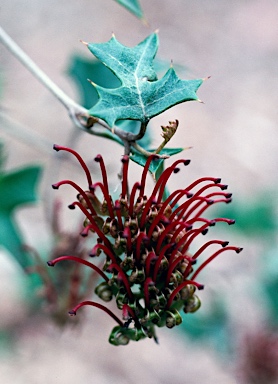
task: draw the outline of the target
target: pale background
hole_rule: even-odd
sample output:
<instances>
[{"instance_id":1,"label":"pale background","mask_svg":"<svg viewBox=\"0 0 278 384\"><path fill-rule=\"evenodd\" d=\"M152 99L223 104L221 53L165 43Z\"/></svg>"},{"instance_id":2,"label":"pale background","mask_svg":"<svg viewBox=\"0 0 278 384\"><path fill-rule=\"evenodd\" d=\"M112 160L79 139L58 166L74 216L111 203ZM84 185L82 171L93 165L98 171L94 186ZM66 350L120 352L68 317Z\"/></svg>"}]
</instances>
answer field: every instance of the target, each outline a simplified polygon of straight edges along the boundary
<instances>
[{"instance_id":1,"label":"pale background","mask_svg":"<svg viewBox=\"0 0 278 384\"><path fill-rule=\"evenodd\" d=\"M174 107L154 120L154 135L159 145L160 125L179 118L180 126L171 146L194 146L185 156L192 159L192 163L183 173L185 185L198 176L220 176L237 198L248 200L256 192L267 189L273 191L271 197L276 200L278 141L277 128L278 82L277 71L278 49L278 3L274 0L247 0L243 1L211 0L190 1L182 0L140 0L150 27L147 27L112 0L99 0L59 1L45 0L0 1L0 24L47 74L72 97L77 99L76 86L65 73L71 53L78 52L90 57L90 52L78 41L106 42L114 32L118 40L128 46L136 45L154 30L159 29L160 45L158 56L164 60L189 67L186 77L212 77L200 87L198 94L205 104L191 102ZM176 330L160 330L160 347L148 340L122 348L115 348L106 342L112 322L96 310L87 311L87 323L82 329L59 331L41 321L37 322L29 319L24 331L18 332L18 340L14 351L4 355L0 362L0 381L7 384L98 383L202 383L235 384L233 370L220 363L209 346L195 346L186 339L179 338ZM40 189L41 203L35 208L24 209L17 215L28 242L36 247L47 243L47 220L53 197L50 184L69 174L76 173L75 181L81 178L76 167L65 164L63 170L55 165L52 144L71 145L89 161L102 150L110 171L114 176L112 183L116 184L116 175L122 148L85 134L75 135L75 130L64 109L56 100L6 49L0 46L0 65L2 89L1 110L11 118L2 122L1 133L8 154L7 169L30 163L44 164L45 170ZM248 278L254 267L253 263L259 256L263 238L251 245L244 237L229 234L225 227L222 233L234 244L245 247L245 252L231 261L228 256L212 269L221 280L221 269L232 268L237 279ZM20 289L15 282L17 274L13 265L7 265L1 273L1 301L4 309L2 323L22 322L25 314L20 298ZM240 316L239 324L244 323L245 309L235 306L235 317ZM206 285L215 284L216 276L207 276ZM181 187L183 179L179 176L177 186ZM70 228L72 217L64 224Z\"/></svg>"}]
</instances>

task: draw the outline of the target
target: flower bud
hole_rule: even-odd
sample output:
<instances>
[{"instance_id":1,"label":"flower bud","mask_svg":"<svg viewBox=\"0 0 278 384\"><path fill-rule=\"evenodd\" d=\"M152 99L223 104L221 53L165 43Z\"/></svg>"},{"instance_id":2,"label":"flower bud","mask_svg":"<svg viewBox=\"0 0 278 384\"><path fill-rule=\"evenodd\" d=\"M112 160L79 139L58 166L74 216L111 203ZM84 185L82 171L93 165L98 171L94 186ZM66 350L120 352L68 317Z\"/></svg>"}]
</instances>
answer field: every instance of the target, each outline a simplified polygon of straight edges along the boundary
<instances>
[{"instance_id":1,"label":"flower bud","mask_svg":"<svg viewBox=\"0 0 278 384\"><path fill-rule=\"evenodd\" d=\"M106 302L107 302L111 301L113 297L113 293L110 284L109 286L106 282L102 282L95 288L95 292L99 297L101 299Z\"/></svg>"},{"instance_id":2,"label":"flower bud","mask_svg":"<svg viewBox=\"0 0 278 384\"><path fill-rule=\"evenodd\" d=\"M192 297L187 300L185 305L183 309L184 312L187 313L193 313L197 311L200 307L201 306L201 302L198 296L194 294Z\"/></svg>"},{"instance_id":3,"label":"flower bud","mask_svg":"<svg viewBox=\"0 0 278 384\"><path fill-rule=\"evenodd\" d=\"M178 311L175 309L174 309L170 311L165 312L167 313L166 321L166 325L168 328L172 328L177 325L181 324L182 320L182 318Z\"/></svg>"}]
</instances>

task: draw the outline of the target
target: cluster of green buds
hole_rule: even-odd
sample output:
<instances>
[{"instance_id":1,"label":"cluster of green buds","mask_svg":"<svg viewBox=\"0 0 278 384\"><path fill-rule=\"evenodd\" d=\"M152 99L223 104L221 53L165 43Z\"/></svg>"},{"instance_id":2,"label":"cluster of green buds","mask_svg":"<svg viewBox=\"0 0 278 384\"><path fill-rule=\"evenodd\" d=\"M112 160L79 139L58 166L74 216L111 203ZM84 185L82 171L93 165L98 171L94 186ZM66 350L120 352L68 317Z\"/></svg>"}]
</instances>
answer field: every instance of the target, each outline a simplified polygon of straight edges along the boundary
<instances>
[{"instance_id":1,"label":"cluster of green buds","mask_svg":"<svg viewBox=\"0 0 278 384\"><path fill-rule=\"evenodd\" d=\"M85 259L70 255L61 256L48 262L49 267L66 260L73 261L89 267L98 273L101 281L95 288L95 293L104 304L114 299L121 315L117 315L101 302L87 300L77 304L69 313L73 316L83 306L90 305L101 309L111 316L117 324L110 333L109 342L115 345L127 345L131 339L135 341L148 337L157 341L156 328L165 326L171 329L182 322L181 312L192 313L200 308L200 300L195 291L205 287L195 280L205 266L223 252L232 251L239 253L242 249L234 246L229 246L227 241L215 239L207 241L194 253L190 253L189 249L196 238L206 234L211 226L219 222L233 224L234 220L224 218L206 219L202 215L211 205L222 202L228 204L231 200L231 193L226 192L227 187L219 178L209 177L200 178L185 188L176 190L165 198L165 188L170 177L179 171L178 165L188 165L191 161L182 159L176 161L162 172L149 196L145 195L146 179L151 162L156 161L158 156L154 154L148 158L141 174L141 180L130 187L128 183L129 156L122 156L122 183L121 192L117 200L111 197L105 165L101 155L95 156L95 161L99 164L103 181L94 183L88 168L81 156L71 149L55 145L53 149L68 151L77 158L87 177L88 189L84 190L71 180L64 180L54 184L52 188L57 189L64 184L71 185L78 193L76 201L69 205L70 209L79 208L85 215L84 227L80 235L85 236L92 232L96 235L96 242L89 255L94 260L102 258L103 262L101 267ZM215 248L210 256L196 267L200 255L210 247Z\"/></svg>"}]
</instances>

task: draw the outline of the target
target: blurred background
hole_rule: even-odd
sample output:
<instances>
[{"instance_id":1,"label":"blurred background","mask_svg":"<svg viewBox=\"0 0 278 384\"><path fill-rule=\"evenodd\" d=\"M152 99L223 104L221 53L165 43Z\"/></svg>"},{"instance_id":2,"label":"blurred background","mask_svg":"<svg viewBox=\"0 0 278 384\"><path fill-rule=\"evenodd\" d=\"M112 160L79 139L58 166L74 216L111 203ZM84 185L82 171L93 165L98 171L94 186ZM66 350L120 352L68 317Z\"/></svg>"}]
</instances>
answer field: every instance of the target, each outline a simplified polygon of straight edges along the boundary
<instances>
[{"instance_id":1,"label":"blurred background","mask_svg":"<svg viewBox=\"0 0 278 384\"><path fill-rule=\"evenodd\" d=\"M207 289L201 293L202 307L197 314L185 316L181 327L159 330L159 346L149 340L116 349L107 342L112 320L95 309L80 311L81 324L62 326L50 321L40 308L31 311L33 296L25 287L30 283L3 240L1 251L0 285L1 303L0 332L0 378L3 383L24 384L81 383L167 383L171 382L191 384L203 383L278 383L277 362L278 279L277 244L277 175L278 151L277 114L278 1L249 0L232 2L224 0L173 0L140 0L147 25L113 0L81 0L77 2L44 0L9 0L0 6L0 24L11 36L50 77L57 84L76 101L82 102L75 79L71 74L73 58L77 55L87 60L94 58L80 41L105 42L114 34L122 44L133 47L158 28L160 43L158 57L168 67L172 61L182 79L212 77L199 88L198 96L205 104L194 102L178 105L152 120L153 147L160 145L160 127L177 118L181 124L170 146L184 147L193 146L183 156L192 160L191 165L180 173L177 181L170 181L169 189L187 185L198 177L207 176L221 177L233 194L233 204L215 210L216 215L233 217L237 223L234 227L218 226L214 233L245 249L240 255L226 254L213 263L201 277ZM75 196L69 189L62 194L51 190L51 184L69 176L77 182L84 179L78 166L52 150L53 143L70 146L79 152L90 165L92 172L96 172L93 157L101 151L111 176L111 184L117 187L117 174L123 149L117 144L76 130L63 107L4 47L0 45L0 111L1 173L10 174L20 167L38 167L28 185L30 196L25 200L33 203L28 205L19 202L12 219L16 231L26 244L47 259L57 241L55 198L60 197L65 208ZM78 216L62 208L60 214L61 232L78 232ZM134 166L134 175L140 171ZM33 194L31 184L37 192Z\"/></svg>"}]
</instances>

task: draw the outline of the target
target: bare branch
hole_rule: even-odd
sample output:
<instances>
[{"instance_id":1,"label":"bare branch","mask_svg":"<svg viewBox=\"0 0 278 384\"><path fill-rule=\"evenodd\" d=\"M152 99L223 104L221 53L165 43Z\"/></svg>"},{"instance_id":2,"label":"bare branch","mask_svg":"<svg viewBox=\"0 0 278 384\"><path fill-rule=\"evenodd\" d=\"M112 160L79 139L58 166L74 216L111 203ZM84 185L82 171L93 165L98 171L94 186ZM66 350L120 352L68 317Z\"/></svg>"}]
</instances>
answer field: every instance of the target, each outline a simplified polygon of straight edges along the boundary
<instances>
[{"instance_id":1,"label":"bare branch","mask_svg":"<svg viewBox=\"0 0 278 384\"><path fill-rule=\"evenodd\" d=\"M138 134L124 131L117 127L110 128L105 121L103 121L90 115L88 110L77 103L71 98L49 78L46 74L18 45L0 26L0 41L24 66L27 69L58 99L68 111L69 115L73 122L77 127L87 131L89 133L100 136L106 136L92 126L96 123L113 133L123 140L125 148L125 153L129 151L130 143L136 141L143 137L145 133L147 124L142 124Z\"/></svg>"}]
</instances>

